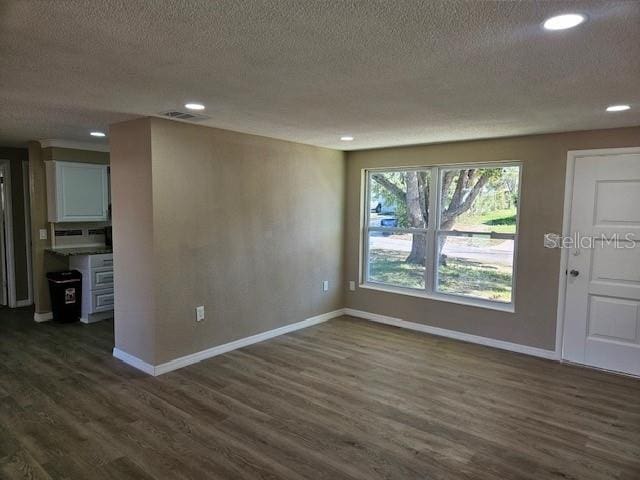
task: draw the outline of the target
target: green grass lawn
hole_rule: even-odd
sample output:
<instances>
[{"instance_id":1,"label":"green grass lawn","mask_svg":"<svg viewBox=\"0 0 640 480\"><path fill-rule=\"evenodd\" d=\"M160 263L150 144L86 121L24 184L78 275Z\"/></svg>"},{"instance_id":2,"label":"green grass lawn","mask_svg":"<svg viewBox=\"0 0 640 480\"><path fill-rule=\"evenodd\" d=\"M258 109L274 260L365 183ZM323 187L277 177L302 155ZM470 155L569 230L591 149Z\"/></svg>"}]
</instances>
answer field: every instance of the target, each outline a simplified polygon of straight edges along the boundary
<instances>
[{"instance_id":1,"label":"green grass lawn","mask_svg":"<svg viewBox=\"0 0 640 480\"><path fill-rule=\"evenodd\" d=\"M509 267L482 264L474 261L448 257L445 265L441 265L439 269L440 282L438 286L438 291L444 293L453 293L506 302L511 301L511 279L512 273ZM376 282L403 287L424 289L424 266L406 263L407 252L386 250L382 251L374 250L370 252L370 279Z\"/></svg>"},{"instance_id":2,"label":"green grass lawn","mask_svg":"<svg viewBox=\"0 0 640 480\"><path fill-rule=\"evenodd\" d=\"M425 285L424 278L425 267L420 265L412 264L406 262L407 252L391 250L370 250L369 276L372 281L397 286L403 287L424 289Z\"/></svg>"},{"instance_id":3,"label":"green grass lawn","mask_svg":"<svg viewBox=\"0 0 640 480\"><path fill-rule=\"evenodd\" d=\"M497 210L485 214L477 215L473 215L467 212L458 218L454 228L458 230L466 230L465 226L481 226L482 231L493 231L499 233L516 233L516 207L511 209Z\"/></svg>"},{"instance_id":4,"label":"green grass lawn","mask_svg":"<svg viewBox=\"0 0 640 480\"><path fill-rule=\"evenodd\" d=\"M511 268L494 265L488 265L464 259L453 259L449 256L446 266L440 266L439 271L440 282L438 288L439 292L461 294L498 301L511 302L512 276Z\"/></svg>"}]
</instances>

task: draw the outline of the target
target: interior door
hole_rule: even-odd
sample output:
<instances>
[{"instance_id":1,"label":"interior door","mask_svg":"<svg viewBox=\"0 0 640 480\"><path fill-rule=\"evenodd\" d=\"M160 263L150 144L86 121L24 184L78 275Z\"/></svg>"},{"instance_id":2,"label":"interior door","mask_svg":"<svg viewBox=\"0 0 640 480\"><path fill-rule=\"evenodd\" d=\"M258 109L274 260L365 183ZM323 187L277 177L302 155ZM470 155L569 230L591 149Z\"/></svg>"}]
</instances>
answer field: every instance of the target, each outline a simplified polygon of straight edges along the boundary
<instances>
[{"instance_id":1,"label":"interior door","mask_svg":"<svg viewBox=\"0 0 640 480\"><path fill-rule=\"evenodd\" d=\"M579 157L575 160L574 180L571 210L571 225L572 245L568 257L563 356L567 360L592 366L640 376L640 153L622 153L617 155L598 155Z\"/></svg>"}]
</instances>

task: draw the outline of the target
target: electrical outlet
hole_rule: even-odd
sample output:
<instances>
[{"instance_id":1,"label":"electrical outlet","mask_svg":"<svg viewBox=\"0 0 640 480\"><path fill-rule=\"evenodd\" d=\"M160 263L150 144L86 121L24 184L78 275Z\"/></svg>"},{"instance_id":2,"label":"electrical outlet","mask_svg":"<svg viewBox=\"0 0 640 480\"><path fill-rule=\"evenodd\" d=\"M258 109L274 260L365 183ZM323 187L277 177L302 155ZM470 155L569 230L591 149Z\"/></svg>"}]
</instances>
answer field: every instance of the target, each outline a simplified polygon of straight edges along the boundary
<instances>
[{"instance_id":1,"label":"electrical outlet","mask_svg":"<svg viewBox=\"0 0 640 480\"><path fill-rule=\"evenodd\" d=\"M329 282L328 280L324 280L323 283L323 291L325 291L325 292L329 290Z\"/></svg>"},{"instance_id":2,"label":"electrical outlet","mask_svg":"<svg viewBox=\"0 0 640 480\"><path fill-rule=\"evenodd\" d=\"M204 321L205 317L205 307L203 306L200 306L196 307L196 322L200 322Z\"/></svg>"},{"instance_id":3,"label":"electrical outlet","mask_svg":"<svg viewBox=\"0 0 640 480\"><path fill-rule=\"evenodd\" d=\"M39 239L42 240L47 240L48 236L47 230L45 229L39 229Z\"/></svg>"},{"instance_id":4,"label":"electrical outlet","mask_svg":"<svg viewBox=\"0 0 640 480\"><path fill-rule=\"evenodd\" d=\"M349 290L351 291L355 291L356 287L355 285L355 281L349 281Z\"/></svg>"}]
</instances>

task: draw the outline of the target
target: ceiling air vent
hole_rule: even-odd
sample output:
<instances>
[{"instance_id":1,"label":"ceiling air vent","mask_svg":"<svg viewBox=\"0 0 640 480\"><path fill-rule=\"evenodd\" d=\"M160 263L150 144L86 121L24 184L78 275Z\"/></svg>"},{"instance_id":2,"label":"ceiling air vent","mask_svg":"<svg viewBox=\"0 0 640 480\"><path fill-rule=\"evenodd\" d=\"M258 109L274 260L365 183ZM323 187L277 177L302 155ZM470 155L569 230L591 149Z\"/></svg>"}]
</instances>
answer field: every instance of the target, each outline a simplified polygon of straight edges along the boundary
<instances>
[{"instance_id":1,"label":"ceiling air vent","mask_svg":"<svg viewBox=\"0 0 640 480\"><path fill-rule=\"evenodd\" d=\"M164 112L160 113L161 116L164 116L169 118L182 120L187 121L196 122L205 120L211 118L205 115L186 112L175 110L171 110Z\"/></svg>"}]
</instances>

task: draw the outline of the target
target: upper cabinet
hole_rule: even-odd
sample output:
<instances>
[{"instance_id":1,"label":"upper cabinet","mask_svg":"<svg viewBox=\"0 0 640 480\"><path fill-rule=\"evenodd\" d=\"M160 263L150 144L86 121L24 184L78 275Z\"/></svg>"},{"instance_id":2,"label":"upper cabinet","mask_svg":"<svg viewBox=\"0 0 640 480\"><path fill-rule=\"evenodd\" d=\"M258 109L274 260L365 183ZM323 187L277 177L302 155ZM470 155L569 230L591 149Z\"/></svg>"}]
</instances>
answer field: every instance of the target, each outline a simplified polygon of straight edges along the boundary
<instances>
[{"instance_id":1,"label":"upper cabinet","mask_svg":"<svg viewBox=\"0 0 640 480\"><path fill-rule=\"evenodd\" d=\"M47 161L46 166L47 182L48 218L50 222L99 222L108 220L109 189L108 182L108 165L59 161Z\"/></svg>"}]
</instances>

